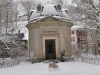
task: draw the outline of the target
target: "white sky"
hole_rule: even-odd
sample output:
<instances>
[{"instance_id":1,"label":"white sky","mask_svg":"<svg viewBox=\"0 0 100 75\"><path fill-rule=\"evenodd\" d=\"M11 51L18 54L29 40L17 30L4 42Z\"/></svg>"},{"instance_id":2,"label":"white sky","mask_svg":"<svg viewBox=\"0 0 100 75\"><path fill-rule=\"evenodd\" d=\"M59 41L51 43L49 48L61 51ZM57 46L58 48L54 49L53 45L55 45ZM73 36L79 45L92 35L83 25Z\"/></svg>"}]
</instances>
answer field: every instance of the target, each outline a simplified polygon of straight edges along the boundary
<instances>
[{"instance_id":1,"label":"white sky","mask_svg":"<svg viewBox=\"0 0 100 75\"><path fill-rule=\"evenodd\" d=\"M43 4L47 4L45 3L50 2L51 4L52 0L36 0L34 1L39 1L43 3ZM71 1L73 0L63 0L65 1L69 4L71 4ZM16 1L22 1L20 0L13 0ZM24 1L25 0L23 0L23 1Z\"/></svg>"},{"instance_id":2,"label":"white sky","mask_svg":"<svg viewBox=\"0 0 100 75\"><path fill-rule=\"evenodd\" d=\"M45 3L50 2L52 2L52 0L36 0L34 1L39 1L45 4ZM65 0L69 2L67 3L70 4L72 0Z\"/></svg>"}]
</instances>

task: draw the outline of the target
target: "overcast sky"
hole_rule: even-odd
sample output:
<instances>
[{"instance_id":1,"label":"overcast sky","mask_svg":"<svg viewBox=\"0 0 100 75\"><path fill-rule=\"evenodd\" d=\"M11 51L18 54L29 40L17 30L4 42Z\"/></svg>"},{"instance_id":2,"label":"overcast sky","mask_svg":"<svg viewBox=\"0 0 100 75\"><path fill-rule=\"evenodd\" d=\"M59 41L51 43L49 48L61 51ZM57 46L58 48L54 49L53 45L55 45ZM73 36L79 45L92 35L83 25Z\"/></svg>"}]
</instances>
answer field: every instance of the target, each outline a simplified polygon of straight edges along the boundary
<instances>
[{"instance_id":1,"label":"overcast sky","mask_svg":"<svg viewBox=\"0 0 100 75\"><path fill-rule=\"evenodd\" d=\"M50 2L52 2L52 0L34 0L36 1L40 1L45 4L45 3ZM65 0L68 1L69 5L70 4L72 0Z\"/></svg>"},{"instance_id":2,"label":"overcast sky","mask_svg":"<svg viewBox=\"0 0 100 75\"><path fill-rule=\"evenodd\" d=\"M52 0L35 0L35 1L39 1L42 2L43 4L46 4L47 2L50 2L51 4ZM70 4L72 0L63 0L66 1L67 3ZM21 0L14 0L14 1L21 1ZM25 0L22 0L22 1L25 1ZM26 1L28 1L26 0Z\"/></svg>"}]
</instances>

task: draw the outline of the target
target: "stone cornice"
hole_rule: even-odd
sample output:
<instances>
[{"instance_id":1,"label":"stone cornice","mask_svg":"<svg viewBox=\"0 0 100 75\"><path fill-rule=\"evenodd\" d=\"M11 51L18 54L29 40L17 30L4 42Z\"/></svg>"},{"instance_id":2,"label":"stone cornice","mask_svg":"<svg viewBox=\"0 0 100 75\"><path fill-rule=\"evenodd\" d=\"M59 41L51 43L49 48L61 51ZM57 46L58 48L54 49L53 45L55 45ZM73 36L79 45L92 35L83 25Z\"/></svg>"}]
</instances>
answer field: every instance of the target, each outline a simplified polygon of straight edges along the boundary
<instances>
[{"instance_id":1,"label":"stone cornice","mask_svg":"<svg viewBox=\"0 0 100 75\"><path fill-rule=\"evenodd\" d=\"M36 27L45 26L66 26L70 28L71 28L73 24L68 20L66 19L57 19L50 17L46 17L48 18L45 18L39 21L35 22L36 21L31 22L25 26L28 28L28 29Z\"/></svg>"}]
</instances>

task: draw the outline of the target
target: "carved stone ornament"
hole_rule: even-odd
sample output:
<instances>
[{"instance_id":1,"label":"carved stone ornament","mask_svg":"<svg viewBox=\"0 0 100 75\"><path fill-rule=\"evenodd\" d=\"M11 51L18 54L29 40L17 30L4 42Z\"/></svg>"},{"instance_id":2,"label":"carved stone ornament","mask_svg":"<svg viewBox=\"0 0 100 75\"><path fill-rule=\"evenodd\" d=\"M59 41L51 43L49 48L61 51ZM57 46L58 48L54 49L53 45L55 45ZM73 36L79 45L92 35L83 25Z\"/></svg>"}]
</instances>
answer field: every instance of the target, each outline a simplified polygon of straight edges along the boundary
<instances>
[{"instance_id":1,"label":"carved stone ornament","mask_svg":"<svg viewBox=\"0 0 100 75\"><path fill-rule=\"evenodd\" d=\"M38 5L37 8L38 11L41 11L42 10L42 6L40 5Z\"/></svg>"},{"instance_id":2,"label":"carved stone ornament","mask_svg":"<svg viewBox=\"0 0 100 75\"><path fill-rule=\"evenodd\" d=\"M61 10L61 5L57 5L57 10Z\"/></svg>"}]
</instances>

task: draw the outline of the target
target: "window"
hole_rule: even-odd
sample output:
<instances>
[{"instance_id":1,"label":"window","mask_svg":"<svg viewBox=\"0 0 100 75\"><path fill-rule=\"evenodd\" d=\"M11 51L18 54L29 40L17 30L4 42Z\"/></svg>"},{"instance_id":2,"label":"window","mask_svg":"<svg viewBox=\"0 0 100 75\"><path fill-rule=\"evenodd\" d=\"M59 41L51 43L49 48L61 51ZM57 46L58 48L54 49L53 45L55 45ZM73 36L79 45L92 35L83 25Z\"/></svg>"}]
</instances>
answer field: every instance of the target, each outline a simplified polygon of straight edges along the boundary
<instances>
[{"instance_id":1,"label":"window","mask_svg":"<svg viewBox=\"0 0 100 75\"><path fill-rule=\"evenodd\" d=\"M37 7L37 11L40 12L42 12L44 7L45 6L39 5Z\"/></svg>"},{"instance_id":2,"label":"window","mask_svg":"<svg viewBox=\"0 0 100 75\"><path fill-rule=\"evenodd\" d=\"M80 38L78 38L78 43L80 43Z\"/></svg>"},{"instance_id":3,"label":"window","mask_svg":"<svg viewBox=\"0 0 100 75\"><path fill-rule=\"evenodd\" d=\"M59 5L57 5L57 9L60 10L61 10L61 6Z\"/></svg>"},{"instance_id":4,"label":"window","mask_svg":"<svg viewBox=\"0 0 100 75\"><path fill-rule=\"evenodd\" d=\"M75 49L75 45L72 45L72 49Z\"/></svg>"},{"instance_id":5,"label":"window","mask_svg":"<svg viewBox=\"0 0 100 75\"><path fill-rule=\"evenodd\" d=\"M38 5L37 8L38 11L41 11L41 7L42 9L41 5Z\"/></svg>"},{"instance_id":6,"label":"window","mask_svg":"<svg viewBox=\"0 0 100 75\"><path fill-rule=\"evenodd\" d=\"M75 37L71 37L71 41L75 41Z\"/></svg>"},{"instance_id":7,"label":"window","mask_svg":"<svg viewBox=\"0 0 100 75\"><path fill-rule=\"evenodd\" d=\"M98 43L99 48L100 47L100 43Z\"/></svg>"},{"instance_id":8,"label":"window","mask_svg":"<svg viewBox=\"0 0 100 75\"><path fill-rule=\"evenodd\" d=\"M56 5L58 6L54 6L57 11L60 12L61 12L62 7L60 6L62 5Z\"/></svg>"},{"instance_id":9,"label":"window","mask_svg":"<svg viewBox=\"0 0 100 75\"><path fill-rule=\"evenodd\" d=\"M72 34L74 34L74 31L72 31Z\"/></svg>"}]
</instances>

